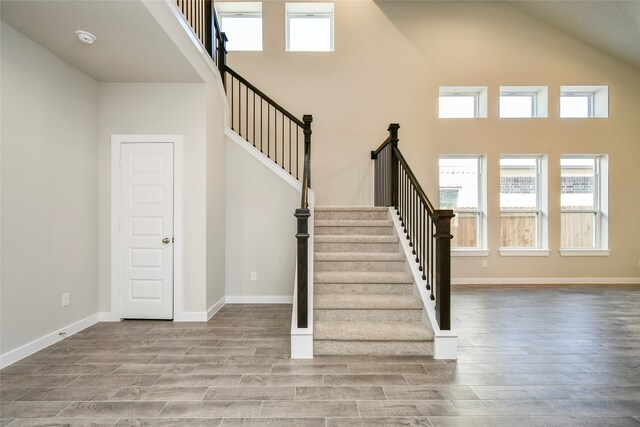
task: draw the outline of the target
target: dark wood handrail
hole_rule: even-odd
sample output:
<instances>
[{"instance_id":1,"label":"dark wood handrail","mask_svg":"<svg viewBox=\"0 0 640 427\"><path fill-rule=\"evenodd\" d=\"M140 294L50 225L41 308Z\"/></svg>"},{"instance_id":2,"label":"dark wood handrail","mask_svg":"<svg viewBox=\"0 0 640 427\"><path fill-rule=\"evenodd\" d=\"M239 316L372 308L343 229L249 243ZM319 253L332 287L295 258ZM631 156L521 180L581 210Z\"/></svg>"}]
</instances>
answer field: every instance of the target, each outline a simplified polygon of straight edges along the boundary
<instances>
[{"instance_id":1,"label":"dark wood handrail","mask_svg":"<svg viewBox=\"0 0 640 427\"><path fill-rule=\"evenodd\" d=\"M422 188L410 167L398 147L394 146L392 147L394 153L405 170L412 184L415 188L416 192L422 203L428 210L429 214L434 215L436 211L426 194Z\"/></svg>"},{"instance_id":2,"label":"dark wood handrail","mask_svg":"<svg viewBox=\"0 0 640 427\"><path fill-rule=\"evenodd\" d=\"M266 101L272 106L293 122L304 129L304 122L299 119L285 109L276 102L271 98L248 81L235 71L228 66L226 66L226 71L239 81Z\"/></svg>"},{"instance_id":3,"label":"dark wood handrail","mask_svg":"<svg viewBox=\"0 0 640 427\"><path fill-rule=\"evenodd\" d=\"M431 291L430 299L435 302L436 319L441 330L450 330L450 313L451 257L450 253L451 223L454 214L452 210L438 210L433 206L398 147L398 124L389 124L389 136L377 150L371 152L371 157L374 162L374 198L376 206L393 206L395 209L418 268L422 273L422 278L426 283L426 288Z\"/></svg>"}]
</instances>

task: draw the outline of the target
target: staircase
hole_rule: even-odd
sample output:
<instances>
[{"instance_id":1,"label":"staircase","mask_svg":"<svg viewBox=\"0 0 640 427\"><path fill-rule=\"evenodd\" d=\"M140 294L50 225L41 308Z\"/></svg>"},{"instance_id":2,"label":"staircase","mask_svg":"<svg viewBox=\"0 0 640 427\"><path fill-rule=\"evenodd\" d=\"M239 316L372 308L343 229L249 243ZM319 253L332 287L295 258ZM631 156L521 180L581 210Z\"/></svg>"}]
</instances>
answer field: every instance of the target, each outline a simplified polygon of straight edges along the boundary
<instances>
[{"instance_id":1,"label":"staircase","mask_svg":"<svg viewBox=\"0 0 640 427\"><path fill-rule=\"evenodd\" d=\"M414 293L414 282L387 208L383 207L316 207L314 213L315 217L314 264L314 355L433 355L433 331L422 322L422 302Z\"/></svg>"}]
</instances>

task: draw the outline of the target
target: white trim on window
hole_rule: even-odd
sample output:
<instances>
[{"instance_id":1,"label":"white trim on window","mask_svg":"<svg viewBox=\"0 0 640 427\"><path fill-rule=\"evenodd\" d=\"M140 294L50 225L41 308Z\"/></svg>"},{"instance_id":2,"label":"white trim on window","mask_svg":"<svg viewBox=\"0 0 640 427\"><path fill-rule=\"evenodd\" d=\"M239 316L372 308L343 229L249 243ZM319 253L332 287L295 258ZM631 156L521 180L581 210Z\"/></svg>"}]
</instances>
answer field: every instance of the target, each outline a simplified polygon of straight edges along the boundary
<instances>
[{"instance_id":1,"label":"white trim on window","mask_svg":"<svg viewBox=\"0 0 640 427\"><path fill-rule=\"evenodd\" d=\"M609 114L609 101L608 86L604 85L579 85L577 86L561 86L560 91L560 108L559 110L561 118L575 119L586 118L608 118ZM587 116L577 115L572 115L566 112L564 114L562 106L564 98L570 98L573 97L586 97L588 103Z\"/></svg>"},{"instance_id":2,"label":"white trim on window","mask_svg":"<svg viewBox=\"0 0 640 427\"><path fill-rule=\"evenodd\" d=\"M548 115L548 90L547 86L501 86L500 91L499 102L500 110L499 114L500 118L514 119L523 118L546 118ZM506 97L528 97L531 103L530 116L506 114L503 110L502 100Z\"/></svg>"},{"instance_id":3,"label":"white trim on window","mask_svg":"<svg viewBox=\"0 0 640 427\"><path fill-rule=\"evenodd\" d=\"M548 187L547 156L542 154L524 154L512 155L500 155L500 160L507 159L522 159L535 160L536 207L533 209L503 209L501 202L500 215L512 213L534 214L536 218L536 226L535 245L531 247L500 247L500 252L501 256L547 256L549 251L548 248ZM500 163L500 178L502 178L502 173L503 167ZM517 167L504 167L504 169L510 168L517 169Z\"/></svg>"},{"instance_id":4,"label":"white trim on window","mask_svg":"<svg viewBox=\"0 0 640 427\"><path fill-rule=\"evenodd\" d=\"M487 118L487 86L441 86L439 89L439 99L446 97L474 97L474 112L473 117L459 116L443 116L441 108L439 108L439 118L447 119L454 118Z\"/></svg>"},{"instance_id":5,"label":"white trim on window","mask_svg":"<svg viewBox=\"0 0 640 427\"><path fill-rule=\"evenodd\" d=\"M334 3L324 2L316 3L285 3L285 50L288 52L334 52ZM291 41L290 22L291 18L300 19L324 19L329 18L330 22L329 49L301 49L291 50Z\"/></svg>"}]
</instances>

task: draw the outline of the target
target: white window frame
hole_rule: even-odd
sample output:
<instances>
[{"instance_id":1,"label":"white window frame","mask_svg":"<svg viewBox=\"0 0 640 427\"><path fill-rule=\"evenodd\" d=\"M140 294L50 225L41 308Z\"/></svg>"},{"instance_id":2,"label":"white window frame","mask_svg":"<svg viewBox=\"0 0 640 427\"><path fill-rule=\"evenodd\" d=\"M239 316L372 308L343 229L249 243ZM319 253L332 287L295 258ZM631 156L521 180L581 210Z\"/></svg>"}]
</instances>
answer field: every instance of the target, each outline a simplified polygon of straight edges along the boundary
<instances>
[{"instance_id":1,"label":"white window frame","mask_svg":"<svg viewBox=\"0 0 640 427\"><path fill-rule=\"evenodd\" d=\"M609 192L608 183L609 168L607 155L565 154L567 155L561 155L561 159L569 158L572 159L594 159L594 208L588 209L565 209L561 207L561 213L591 213L596 214L594 234L594 246L590 248L561 247L560 252L561 256L608 256L610 252L608 245ZM560 171L560 177L562 177L562 171Z\"/></svg>"},{"instance_id":2,"label":"white window frame","mask_svg":"<svg viewBox=\"0 0 640 427\"><path fill-rule=\"evenodd\" d=\"M334 52L334 3L330 2L319 2L317 3L285 3L285 48L287 52ZM328 51L322 50L290 50L290 17L301 18L306 18L310 19L319 18L330 18L330 48Z\"/></svg>"},{"instance_id":3,"label":"white window frame","mask_svg":"<svg viewBox=\"0 0 640 427\"><path fill-rule=\"evenodd\" d=\"M590 86L583 85L579 86L561 86L560 91L560 107L562 102L562 97L586 97L589 99L588 112L588 117L563 116L561 112L561 106L559 109L560 118L565 119L578 119L601 118L608 118L609 114L609 101L608 86L604 85L592 85Z\"/></svg>"},{"instance_id":4,"label":"white window frame","mask_svg":"<svg viewBox=\"0 0 640 427\"><path fill-rule=\"evenodd\" d=\"M487 86L439 86L439 95L438 100L442 97L451 97L462 96L466 97L470 96L474 97L474 119L481 118L487 118ZM438 108L438 117L441 119L470 119L466 117L440 117L440 113Z\"/></svg>"},{"instance_id":5,"label":"white window frame","mask_svg":"<svg viewBox=\"0 0 640 427\"><path fill-rule=\"evenodd\" d=\"M504 117L501 108L499 114L500 118L505 119L519 119L540 118L544 118L548 117L548 90L547 86L501 86L500 89L499 102L502 97L507 97L511 96L516 97L529 97L531 100L531 109L532 115L529 117Z\"/></svg>"},{"instance_id":6,"label":"white window frame","mask_svg":"<svg viewBox=\"0 0 640 427\"><path fill-rule=\"evenodd\" d=\"M500 206L500 218L505 213L535 213L536 217L536 245L533 247L500 247L499 251L501 256L549 256L548 241L548 191L547 156L543 154L502 154L499 159L536 159L536 208L532 210L523 210L503 209ZM500 166L500 178L501 176L502 166Z\"/></svg>"},{"instance_id":7,"label":"white window frame","mask_svg":"<svg viewBox=\"0 0 640 427\"><path fill-rule=\"evenodd\" d=\"M263 26L264 22L262 18L262 2L216 2L215 6L222 32L224 32L224 19L229 17L240 18L261 18ZM232 44L227 46L227 51L242 52L258 52L263 51L264 43L264 25L262 28L262 32L260 35L260 49L251 50L239 49L233 49Z\"/></svg>"},{"instance_id":8,"label":"white window frame","mask_svg":"<svg viewBox=\"0 0 640 427\"><path fill-rule=\"evenodd\" d=\"M478 216L478 246L474 248L458 247L451 247L451 256L488 256L487 221L487 213L486 209L487 203L487 199L486 162L486 155L460 154L445 154L439 156L439 159L475 159L478 163L478 177L477 181L478 205L477 209L461 209L460 212L471 213L476 213ZM439 182L439 189L442 188ZM455 214L459 210L454 210Z\"/></svg>"}]
</instances>

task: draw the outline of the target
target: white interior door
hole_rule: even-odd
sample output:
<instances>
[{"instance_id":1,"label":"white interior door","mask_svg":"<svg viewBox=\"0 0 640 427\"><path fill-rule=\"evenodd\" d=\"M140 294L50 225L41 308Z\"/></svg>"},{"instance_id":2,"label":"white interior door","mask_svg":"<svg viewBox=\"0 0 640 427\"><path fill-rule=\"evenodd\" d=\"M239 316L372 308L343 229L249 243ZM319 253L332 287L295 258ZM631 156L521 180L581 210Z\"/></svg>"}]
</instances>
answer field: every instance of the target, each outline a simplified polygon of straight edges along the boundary
<instances>
[{"instance_id":1,"label":"white interior door","mask_svg":"<svg viewBox=\"0 0 640 427\"><path fill-rule=\"evenodd\" d=\"M173 282L174 178L174 148L172 143L125 143L121 145L120 238L120 318L158 319L173 319Z\"/></svg>"}]
</instances>

